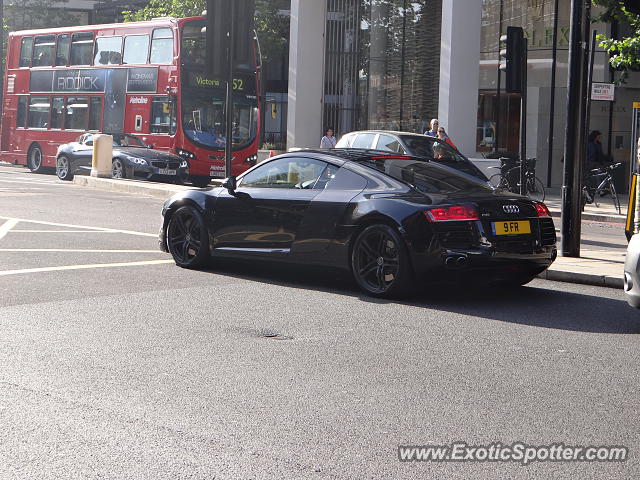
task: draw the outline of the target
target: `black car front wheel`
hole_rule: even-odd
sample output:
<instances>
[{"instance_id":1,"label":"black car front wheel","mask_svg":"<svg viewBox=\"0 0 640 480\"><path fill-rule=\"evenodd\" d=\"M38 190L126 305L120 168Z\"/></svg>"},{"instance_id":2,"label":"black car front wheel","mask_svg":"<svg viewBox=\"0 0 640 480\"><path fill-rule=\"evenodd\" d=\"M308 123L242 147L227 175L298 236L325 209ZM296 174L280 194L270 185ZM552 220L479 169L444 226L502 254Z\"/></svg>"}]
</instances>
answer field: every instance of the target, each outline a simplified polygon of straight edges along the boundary
<instances>
[{"instance_id":1,"label":"black car front wheel","mask_svg":"<svg viewBox=\"0 0 640 480\"><path fill-rule=\"evenodd\" d=\"M354 242L351 257L351 267L354 278L359 287L367 293L374 296L392 296L408 292L412 274L409 258L404 242L396 230L388 225L376 224L368 227L361 231Z\"/></svg>"},{"instance_id":2,"label":"black car front wheel","mask_svg":"<svg viewBox=\"0 0 640 480\"><path fill-rule=\"evenodd\" d=\"M64 155L60 155L56 160L56 174L58 178L62 180L69 181L73 179L74 175L72 169L71 164L68 157Z\"/></svg>"},{"instance_id":3,"label":"black car front wheel","mask_svg":"<svg viewBox=\"0 0 640 480\"><path fill-rule=\"evenodd\" d=\"M112 177L115 178L122 179L127 178L127 171L123 161L117 157L112 160Z\"/></svg>"},{"instance_id":4,"label":"black car front wheel","mask_svg":"<svg viewBox=\"0 0 640 480\"><path fill-rule=\"evenodd\" d=\"M203 267L209 259L209 244L207 230L202 216L198 210L190 206L183 206L174 212L169 221L167 229L167 247L177 265L184 268L196 268Z\"/></svg>"}]
</instances>

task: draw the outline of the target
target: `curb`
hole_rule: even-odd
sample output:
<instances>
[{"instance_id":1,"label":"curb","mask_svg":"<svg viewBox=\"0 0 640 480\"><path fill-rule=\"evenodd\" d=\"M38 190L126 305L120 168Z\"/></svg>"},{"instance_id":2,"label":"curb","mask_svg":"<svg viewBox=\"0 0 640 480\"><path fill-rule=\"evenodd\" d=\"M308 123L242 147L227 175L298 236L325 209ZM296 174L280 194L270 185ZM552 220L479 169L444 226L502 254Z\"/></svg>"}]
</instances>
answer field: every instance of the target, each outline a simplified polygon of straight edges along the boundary
<instances>
[{"instance_id":1,"label":"curb","mask_svg":"<svg viewBox=\"0 0 640 480\"><path fill-rule=\"evenodd\" d=\"M626 216L617 216L602 214L582 213L581 217L583 221L584 220L598 222L614 223L624 225L626 222ZM561 218L561 211L553 209L549 209L553 218Z\"/></svg>"},{"instance_id":2,"label":"curb","mask_svg":"<svg viewBox=\"0 0 640 480\"><path fill-rule=\"evenodd\" d=\"M102 190L125 193L136 194L142 194L165 200L177 192L194 189L196 187L164 184L157 184L133 180L121 179L110 179L76 175L73 180L74 185L86 186Z\"/></svg>"},{"instance_id":3,"label":"curb","mask_svg":"<svg viewBox=\"0 0 640 480\"><path fill-rule=\"evenodd\" d=\"M595 286L622 289L624 288L624 281L622 277L574 272L558 270L547 270L539 275L538 278L554 281Z\"/></svg>"}]
</instances>

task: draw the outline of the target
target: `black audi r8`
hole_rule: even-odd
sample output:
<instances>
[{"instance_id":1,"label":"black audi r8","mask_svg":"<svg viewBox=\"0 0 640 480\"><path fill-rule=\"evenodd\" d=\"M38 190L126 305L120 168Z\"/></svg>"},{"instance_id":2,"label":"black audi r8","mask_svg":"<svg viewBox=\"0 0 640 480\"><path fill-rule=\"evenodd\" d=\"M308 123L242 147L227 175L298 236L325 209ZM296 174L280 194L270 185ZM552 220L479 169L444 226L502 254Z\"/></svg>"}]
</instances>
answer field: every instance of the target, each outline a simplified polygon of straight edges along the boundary
<instances>
[{"instance_id":1,"label":"black audi r8","mask_svg":"<svg viewBox=\"0 0 640 480\"><path fill-rule=\"evenodd\" d=\"M188 176L188 161L178 156L167 152L152 149L136 136L128 134L111 134L113 138L113 149L112 174L113 178L134 178L149 179L153 178L184 181ZM72 180L75 174L87 174L91 171L92 165L93 146L94 134L86 133L77 138L75 142L61 145L58 149L56 160L56 175L63 180Z\"/></svg>"},{"instance_id":2,"label":"black audi r8","mask_svg":"<svg viewBox=\"0 0 640 480\"><path fill-rule=\"evenodd\" d=\"M171 253L177 265L189 268L203 267L209 260L222 257L262 259L337 267L350 271L360 287L369 294L377 296L395 295L406 290L415 278L437 281L446 278L470 279L474 274L482 277L484 283L525 284L548 267L557 256L554 224L545 205L506 191L495 190L487 184L449 167L408 156L360 150L335 149L331 150L293 152L278 156L257 165L240 176L227 178L221 187L180 192L165 202L159 241L161 250Z\"/></svg>"}]
</instances>

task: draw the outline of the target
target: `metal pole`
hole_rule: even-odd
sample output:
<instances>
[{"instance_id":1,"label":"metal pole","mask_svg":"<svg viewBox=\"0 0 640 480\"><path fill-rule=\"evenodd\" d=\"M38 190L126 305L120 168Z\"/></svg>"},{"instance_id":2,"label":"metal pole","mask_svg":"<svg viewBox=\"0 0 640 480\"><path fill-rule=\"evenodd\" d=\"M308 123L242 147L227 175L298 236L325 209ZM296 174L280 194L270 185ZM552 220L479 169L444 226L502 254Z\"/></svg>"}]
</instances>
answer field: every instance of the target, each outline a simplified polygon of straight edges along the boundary
<instances>
[{"instance_id":1,"label":"metal pole","mask_svg":"<svg viewBox=\"0 0 640 480\"><path fill-rule=\"evenodd\" d=\"M496 122L494 134L495 135L494 142L494 153L498 153L498 142L500 137L501 123L500 119L501 109L501 74L500 65L501 61L500 50L500 43L498 46L498 57L497 76L496 99L496 106L495 110L496 114ZM504 13L504 0L500 0L499 30L498 38L501 38L503 34L503 28L502 28Z\"/></svg>"},{"instance_id":2,"label":"metal pole","mask_svg":"<svg viewBox=\"0 0 640 480\"><path fill-rule=\"evenodd\" d=\"M561 245L561 255L569 257L580 257L581 210L581 186L582 182L581 173L581 138L583 131L580 120L583 109L581 105L583 90L584 43L583 30L585 7L585 0L572 0L571 15L569 57L567 88L567 104L566 131L564 149L564 170L562 192Z\"/></svg>"},{"instance_id":3,"label":"metal pole","mask_svg":"<svg viewBox=\"0 0 640 480\"><path fill-rule=\"evenodd\" d=\"M554 126L555 108L556 80L557 60L558 21L558 8L559 0L555 0L553 30L553 38L551 76L550 110L548 145L547 178L547 187L551 188L551 179L552 177L554 136L555 124Z\"/></svg>"},{"instance_id":4,"label":"metal pole","mask_svg":"<svg viewBox=\"0 0 640 480\"><path fill-rule=\"evenodd\" d=\"M232 174L232 155L233 133L233 89L234 67L234 46L233 44L235 35L236 13L236 2L233 1L228 3L231 10L230 15L231 20L229 28L229 36L227 40L227 53L228 57L226 99L225 110L226 124L225 161L225 175L228 179Z\"/></svg>"},{"instance_id":5,"label":"metal pole","mask_svg":"<svg viewBox=\"0 0 640 480\"><path fill-rule=\"evenodd\" d=\"M597 30L593 30L592 35L589 53L588 68L587 93L586 105L585 124L583 135L588 138L590 123L591 101L591 96L593 76L593 71L595 52ZM586 143L584 147L586 154Z\"/></svg>"},{"instance_id":6,"label":"metal pole","mask_svg":"<svg viewBox=\"0 0 640 480\"><path fill-rule=\"evenodd\" d=\"M524 38L524 49L522 57L522 71L521 98L520 133L520 146L519 150L520 158L520 195L527 195L526 174L526 149L526 144L527 140L526 136L527 130L527 79L528 57L528 39Z\"/></svg>"},{"instance_id":7,"label":"metal pole","mask_svg":"<svg viewBox=\"0 0 640 480\"><path fill-rule=\"evenodd\" d=\"M3 104L4 77L6 57L6 51L4 48L4 12L3 10L4 4L3 0L0 0L0 82L3 86L0 90L0 114L4 111Z\"/></svg>"}]
</instances>

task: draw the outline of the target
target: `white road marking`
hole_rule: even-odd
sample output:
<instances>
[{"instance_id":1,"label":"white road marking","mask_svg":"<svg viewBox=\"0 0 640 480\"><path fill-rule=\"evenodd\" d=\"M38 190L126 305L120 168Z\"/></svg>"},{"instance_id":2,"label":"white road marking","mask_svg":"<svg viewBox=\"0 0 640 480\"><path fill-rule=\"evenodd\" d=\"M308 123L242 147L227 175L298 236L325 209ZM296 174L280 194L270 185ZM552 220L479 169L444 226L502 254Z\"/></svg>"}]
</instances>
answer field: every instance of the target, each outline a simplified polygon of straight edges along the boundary
<instances>
[{"instance_id":1,"label":"white road marking","mask_svg":"<svg viewBox=\"0 0 640 480\"><path fill-rule=\"evenodd\" d=\"M86 234L84 233L108 234L119 233L121 232L107 230L103 231L99 230L39 230L17 229L12 229L9 233L81 233Z\"/></svg>"},{"instance_id":2,"label":"white road marking","mask_svg":"<svg viewBox=\"0 0 640 480\"><path fill-rule=\"evenodd\" d=\"M147 253L164 254L159 250L137 250L115 249L108 250L94 249L50 249L42 248L44 249L30 248L5 248L7 249L0 248L0 252L60 252L83 253Z\"/></svg>"},{"instance_id":3,"label":"white road marking","mask_svg":"<svg viewBox=\"0 0 640 480\"><path fill-rule=\"evenodd\" d=\"M99 264L74 265L51 267L45 267L14 270L0 271L0 276L47 272L76 270L102 268L111 268L137 266L167 264L174 263L174 260L153 260L149 261L142 261L121 263Z\"/></svg>"},{"instance_id":4,"label":"white road marking","mask_svg":"<svg viewBox=\"0 0 640 480\"><path fill-rule=\"evenodd\" d=\"M107 232L120 233L124 234L142 236L153 237L157 237L157 234L146 233L142 232L138 232L126 230L115 229L100 227L95 227L79 225L57 223L42 221L31 220L11 217L0 216L0 219L9 220L14 220L20 222L31 223L43 225L71 228L83 229Z\"/></svg>"},{"instance_id":5,"label":"white road marking","mask_svg":"<svg viewBox=\"0 0 640 480\"><path fill-rule=\"evenodd\" d=\"M17 225L18 221L17 219L6 219L6 220L0 227L0 239L1 239L16 225Z\"/></svg>"},{"instance_id":6,"label":"white road marking","mask_svg":"<svg viewBox=\"0 0 640 480\"><path fill-rule=\"evenodd\" d=\"M23 184L37 185L58 186L73 185L70 183L62 183L50 181L44 181L22 180L10 180L0 179L0 182L4 183Z\"/></svg>"}]
</instances>

